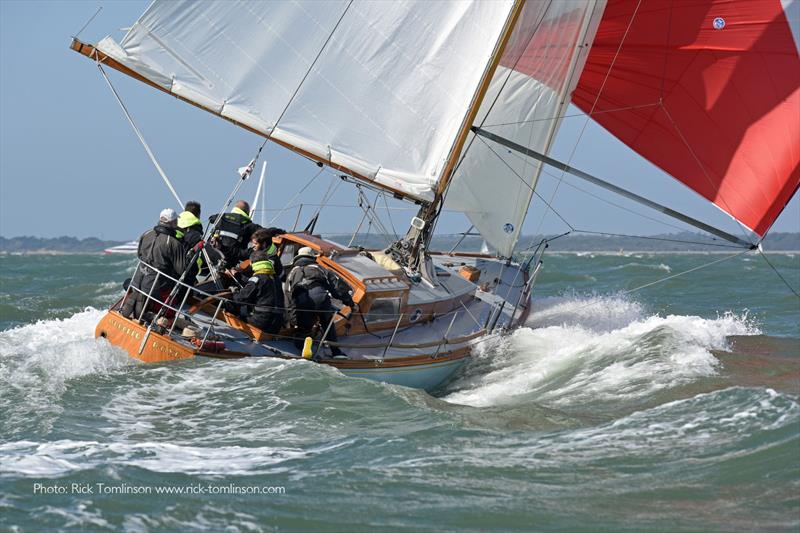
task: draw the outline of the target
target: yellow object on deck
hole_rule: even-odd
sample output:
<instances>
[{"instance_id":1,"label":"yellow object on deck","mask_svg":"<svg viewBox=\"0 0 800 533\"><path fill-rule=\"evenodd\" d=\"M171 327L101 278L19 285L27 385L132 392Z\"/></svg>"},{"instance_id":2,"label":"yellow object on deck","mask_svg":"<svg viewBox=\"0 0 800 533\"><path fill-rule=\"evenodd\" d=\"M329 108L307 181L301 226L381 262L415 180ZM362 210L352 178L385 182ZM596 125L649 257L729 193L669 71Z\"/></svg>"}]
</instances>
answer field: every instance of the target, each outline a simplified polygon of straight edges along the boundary
<instances>
[{"instance_id":1,"label":"yellow object on deck","mask_svg":"<svg viewBox=\"0 0 800 533\"><path fill-rule=\"evenodd\" d=\"M305 337L302 353L303 358L307 359L311 359L313 354L312 351L312 337Z\"/></svg>"}]
</instances>

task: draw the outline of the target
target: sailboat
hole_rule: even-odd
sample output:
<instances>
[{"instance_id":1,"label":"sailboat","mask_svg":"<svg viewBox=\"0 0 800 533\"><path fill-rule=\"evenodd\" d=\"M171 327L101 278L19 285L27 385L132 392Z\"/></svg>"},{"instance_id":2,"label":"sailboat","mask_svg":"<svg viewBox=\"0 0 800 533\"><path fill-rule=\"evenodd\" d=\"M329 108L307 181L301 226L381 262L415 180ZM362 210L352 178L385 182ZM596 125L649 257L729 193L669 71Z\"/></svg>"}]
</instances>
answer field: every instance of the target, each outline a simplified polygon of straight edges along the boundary
<instances>
[{"instance_id":1,"label":"sailboat","mask_svg":"<svg viewBox=\"0 0 800 533\"><path fill-rule=\"evenodd\" d=\"M143 361L158 362L202 356L222 358L252 357L307 358L350 375L432 390L448 380L481 342L521 327L530 311L532 291L548 244L544 239L522 264L514 261L521 230L543 167L549 165L699 228L731 246L754 250L800 185L800 58L798 54L797 3L778 0L707 1L625 0L545 1L502 0L441 2L353 0L271 2L155 0L118 43L109 37L91 45L74 38L70 47L104 69L112 68L335 171L348 183L418 206L405 235L382 250L359 250L319 237L312 226L274 239L286 267L302 246L318 252L317 262L349 283L358 309L344 308L333 323L348 360L329 358L328 328L320 328L312 351L296 349L289 329L270 336L225 311L226 293L187 287L181 299L157 302L192 324L188 335L174 322L123 317L117 310L132 288L101 319L95 334ZM730 216L741 231L732 234L548 156L548 152L570 102L640 155ZM440 252L430 248L437 221L443 208L464 213L485 242L486 253ZM240 174L245 180L255 166L255 159Z\"/></svg>"}]
</instances>

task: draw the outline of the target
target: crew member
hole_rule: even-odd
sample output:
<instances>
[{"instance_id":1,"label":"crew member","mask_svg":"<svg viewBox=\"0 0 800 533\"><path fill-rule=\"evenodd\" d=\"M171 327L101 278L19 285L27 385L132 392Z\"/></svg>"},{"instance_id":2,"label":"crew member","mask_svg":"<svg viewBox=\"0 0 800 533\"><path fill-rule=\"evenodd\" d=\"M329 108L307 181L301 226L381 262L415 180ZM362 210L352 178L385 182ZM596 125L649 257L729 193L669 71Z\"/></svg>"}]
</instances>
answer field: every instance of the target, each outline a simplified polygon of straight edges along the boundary
<instances>
[{"instance_id":1,"label":"crew member","mask_svg":"<svg viewBox=\"0 0 800 533\"><path fill-rule=\"evenodd\" d=\"M138 256L141 263L131 283L133 287L137 288L142 292L131 290L128 294L120 311L125 317L138 318L146 306L148 311L155 312L161 308L161 304L155 301L147 302L147 294L161 302L165 301L175 284L168 276L179 280L186 268L188 262L185 248L176 235L177 229L177 215L173 209L163 209L160 214L158 225L144 233L139 239Z\"/></svg>"},{"instance_id":2,"label":"crew member","mask_svg":"<svg viewBox=\"0 0 800 533\"><path fill-rule=\"evenodd\" d=\"M203 227L200 219L201 209L201 204L195 201L190 201L185 204L184 211L179 214L177 220L177 229L176 236L181 239L186 249L190 261L203 246ZM203 266L203 257L198 257L187 273L184 281L189 285L195 285L198 273Z\"/></svg>"},{"instance_id":3,"label":"crew member","mask_svg":"<svg viewBox=\"0 0 800 533\"><path fill-rule=\"evenodd\" d=\"M298 348L302 346L304 338L310 334L314 324L318 319L323 332L328 329L326 341L339 342L335 326L327 327L334 318L336 311L331 302L331 296L335 297L351 308L355 307L349 286L335 274L316 263L316 252L308 247L302 247L294 258L292 268L287 277L287 294L290 298L296 325L295 343ZM346 357L337 346L331 346L332 357Z\"/></svg>"},{"instance_id":4,"label":"crew member","mask_svg":"<svg viewBox=\"0 0 800 533\"><path fill-rule=\"evenodd\" d=\"M256 251L260 251L266 253L269 259L273 264L276 278L283 279L283 266L277 253L277 248L273 242L273 237L277 234L283 233L283 231L276 228L259 228L253 235L250 242L251 248L251 254ZM240 272L246 276L249 276L251 272L250 266Z\"/></svg>"},{"instance_id":5,"label":"crew member","mask_svg":"<svg viewBox=\"0 0 800 533\"><path fill-rule=\"evenodd\" d=\"M249 254L247 248L252 236L261 227L250 219L250 205L245 201L240 199L230 213L223 214L214 232L212 243L225 257L224 268L232 268L241 261L248 258ZM218 215L213 215L208 219L212 225L216 222Z\"/></svg>"},{"instance_id":6,"label":"crew member","mask_svg":"<svg viewBox=\"0 0 800 533\"><path fill-rule=\"evenodd\" d=\"M258 250L252 253L250 258L253 274L242 288L238 291L234 288L233 300L241 305L239 315L249 323L266 333L274 334L279 332L284 323L284 296L280 280L276 275L273 263L266 251Z\"/></svg>"},{"instance_id":7,"label":"crew member","mask_svg":"<svg viewBox=\"0 0 800 533\"><path fill-rule=\"evenodd\" d=\"M190 249L203 239L203 227L200 219L201 211L201 204L195 201L190 201L185 204L184 211L179 214L177 219L178 237L182 239L186 248Z\"/></svg>"}]
</instances>

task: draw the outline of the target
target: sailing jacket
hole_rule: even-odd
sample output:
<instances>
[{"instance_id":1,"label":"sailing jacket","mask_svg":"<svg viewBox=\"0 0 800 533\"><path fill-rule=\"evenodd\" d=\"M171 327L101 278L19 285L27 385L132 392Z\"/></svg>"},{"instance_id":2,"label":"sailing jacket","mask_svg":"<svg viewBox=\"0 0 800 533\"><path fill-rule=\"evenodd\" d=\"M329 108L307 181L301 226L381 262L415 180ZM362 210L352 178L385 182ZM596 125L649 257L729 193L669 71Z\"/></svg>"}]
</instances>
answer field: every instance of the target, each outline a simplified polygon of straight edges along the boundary
<instances>
[{"instance_id":1,"label":"sailing jacket","mask_svg":"<svg viewBox=\"0 0 800 533\"><path fill-rule=\"evenodd\" d=\"M299 300L305 300L306 296L318 304L322 304L329 294L349 306L353 305L349 285L334 273L317 264L313 258L301 257L296 259L293 267L287 277L287 293L291 298L293 303Z\"/></svg>"},{"instance_id":2,"label":"sailing jacket","mask_svg":"<svg viewBox=\"0 0 800 533\"><path fill-rule=\"evenodd\" d=\"M184 246L176 236L176 229L163 224L159 225L144 233L139 239L138 254L139 259L152 267L141 264L136 276L133 281L143 292L149 292L154 282L158 276L158 284L153 290L153 295L158 295L159 291L173 287L175 283L163 275L159 276L153 268L178 280L187 266L188 260Z\"/></svg>"},{"instance_id":3,"label":"sailing jacket","mask_svg":"<svg viewBox=\"0 0 800 533\"><path fill-rule=\"evenodd\" d=\"M182 240L187 249L191 249L203 239L203 227L201 221L192 213L188 211L183 211L178 217L178 229L176 233L177 237Z\"/></svg>"},{"instance_id":4,"label":"sailing jacket","mask_svg":"<svg viewBox=\"0 0 800 533\"><path fill-rule=\"evenodd\" d=\"M284 296L280 281L272 274L260 274L253 275L239 291L233 295L233 300L240 304L246 304L250 315L254 320L268 321L277 316L282 317L284 312Z\"/></svg>"},{"instance_id":5,"label":"sailing jacket","mask_svg":"<svg viewBox=\"0 0 800 533\"><path fill-rule=\"evenodd\" d=\"M233 267L241 261L248 258L247 248L254 232L262 227L253 222L245 212L238 208L234 208L231 213L223 214L214 233L218 248L225 255L227 268ZM216 214L209 217L210 224L214 224L220 215Z\"/></svg>"}]
</instances>

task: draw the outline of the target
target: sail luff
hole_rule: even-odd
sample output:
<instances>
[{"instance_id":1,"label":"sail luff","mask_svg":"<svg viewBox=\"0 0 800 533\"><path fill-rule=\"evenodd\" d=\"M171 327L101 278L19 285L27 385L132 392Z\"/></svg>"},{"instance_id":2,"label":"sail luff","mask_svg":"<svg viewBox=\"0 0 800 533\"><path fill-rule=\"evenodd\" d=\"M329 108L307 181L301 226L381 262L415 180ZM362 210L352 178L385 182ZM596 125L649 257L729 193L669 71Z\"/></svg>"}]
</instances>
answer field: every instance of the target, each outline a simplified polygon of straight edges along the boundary
<instances>
[{"instance_id":1,"label":"sail luff","mask_svg":"<svg viewBox=\"0 0 800 533\"><path fill-rule=\"evenodd\" d=\"M514 7L510 13L493 53L491 60L488 64L474 97L466 113L458 135L455 140L437 186L437 200L441 199L451 180L459 157L469 134L471 126L479 111L501 59L524 6L526 0L515 0Z\"/></svg>"},{"instance_id":2,"label":"sail luff","mask_svg":"<svg viewBox=\"0 0 800 533\"><path fill-rule=\"evenodd\" d=\"M113 58L93 45L85 43L74 37L71 44L70 48L80 54L131 77L147 85L225 120L241 128L265 138L306 158L325 165L337 171L342 172L371 185L390 192L395 198L405 200L419 205L423 200L400 190L374 180L344 165L327 160L297 146L241 122L203 104L176 93L158 83L151 80Z\"/></svg>"}]
</instances>

